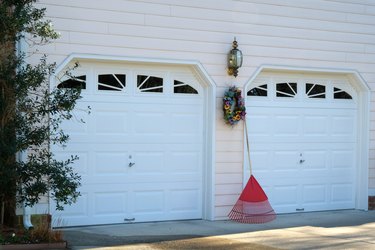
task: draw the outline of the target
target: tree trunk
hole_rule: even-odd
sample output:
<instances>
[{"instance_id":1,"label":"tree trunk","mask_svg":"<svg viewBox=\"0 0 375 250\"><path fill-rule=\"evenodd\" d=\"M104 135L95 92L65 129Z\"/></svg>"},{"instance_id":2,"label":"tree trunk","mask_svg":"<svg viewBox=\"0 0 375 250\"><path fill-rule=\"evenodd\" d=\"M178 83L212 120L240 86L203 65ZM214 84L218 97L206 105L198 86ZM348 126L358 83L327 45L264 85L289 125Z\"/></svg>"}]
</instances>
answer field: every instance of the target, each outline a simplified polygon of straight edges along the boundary
<instances>
[{"instance_id":1,"label":"tree trunk","mask_svg":"<svg viewBox=\"0 0 375 250\"><path fill-rule=\"evenodd\" d=\"M10 81L9 74L7 79L0 79L0 173L1 177L0 184L0 210L4 209L0 214L3 215L4 224L11 227L15 225L16 221L16 202L17 174L16 151L17 153L16 144L16 137L14 123L16 108L16 101L14 89L14 83ZM12 63L9 59L9 55L13 55L15 52L15 46L14 42L7 42L0 45L0 68L5 69ZM14 76L17 72L13 72Z\"/></svg>"},{"instance_id":2,"label":"tree trunk","mask_svg":"<svg viewBox=\"0 0 375 250\"><path fill-rule=\"evenodd\" d=\"M5 205L4 208L4 225L11 227L14 227L16 224L17 223L16 218L16 212L15 214L16 208L16 200L15 196L7 198L6 199Z\"/></svg>"}]
</instances>

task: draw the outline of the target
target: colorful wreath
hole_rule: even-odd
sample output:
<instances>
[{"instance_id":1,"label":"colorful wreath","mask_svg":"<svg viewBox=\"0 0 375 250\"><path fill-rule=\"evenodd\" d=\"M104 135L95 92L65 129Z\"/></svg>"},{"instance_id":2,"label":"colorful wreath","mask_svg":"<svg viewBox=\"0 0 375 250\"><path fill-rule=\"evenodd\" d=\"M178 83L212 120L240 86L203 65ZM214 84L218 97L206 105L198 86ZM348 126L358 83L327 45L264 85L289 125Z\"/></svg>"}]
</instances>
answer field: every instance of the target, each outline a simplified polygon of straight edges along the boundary
<instances>
[{"instance_id":1,"label":"colorful wreath","mask_svg":"<svg viewBox=\"0 0 375 250\"><path fill-rule=\"evenodd\" d=\"M229 90L225 92L223 100L223 104L224 118L227 124L233 125L237 124L240 120L244 120L246 115L246 109L244 105L244 101L241 95L241 90L234 86L233 86L229 88Z\"/></svg>"}]
</instances>

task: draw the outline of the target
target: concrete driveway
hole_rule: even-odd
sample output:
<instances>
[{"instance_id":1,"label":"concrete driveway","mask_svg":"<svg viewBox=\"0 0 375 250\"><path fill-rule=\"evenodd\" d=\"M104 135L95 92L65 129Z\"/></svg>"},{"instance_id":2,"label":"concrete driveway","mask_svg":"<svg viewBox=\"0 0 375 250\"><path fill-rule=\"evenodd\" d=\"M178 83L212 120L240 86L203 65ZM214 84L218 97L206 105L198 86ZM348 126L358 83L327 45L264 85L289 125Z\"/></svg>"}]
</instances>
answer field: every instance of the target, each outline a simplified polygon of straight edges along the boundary
<instances>
[{"instance_id":1,"label":"concrete driveway","mask_svg":"<svg viewBox=\"0 0 375 250\"><path fill-rule=\"evenodd\" d=\"M70 248L75 249L194 249L375 249L375 211L342 210L344 211L336 211L279 215L275 221L265 224L241 224L230 221L207 221L199 220L164 222L128 224L67 228L63 229L65 237Z\"/></svg>"}]
</instances>

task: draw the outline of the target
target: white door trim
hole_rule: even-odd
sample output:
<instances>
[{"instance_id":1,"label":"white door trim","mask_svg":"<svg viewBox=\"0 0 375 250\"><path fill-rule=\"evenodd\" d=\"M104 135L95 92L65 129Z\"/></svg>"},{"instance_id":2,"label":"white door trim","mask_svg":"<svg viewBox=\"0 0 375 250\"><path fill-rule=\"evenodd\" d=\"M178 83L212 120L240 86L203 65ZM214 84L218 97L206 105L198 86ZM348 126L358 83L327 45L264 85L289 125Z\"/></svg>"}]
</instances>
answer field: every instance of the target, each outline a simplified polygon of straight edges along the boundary
<instances>
[{"instance_id":1,"label":"white door trim","mask_svg":"<svg viewBox=\"0 0 375 250\"><path fill-rule=\"evenodd\" d=\"M72 53L60 63L55 70L55 74L50 77L50 89L53 89L56 83L56 76L74 62L85 61L110 62L138 63L150 65L176 65L189 67L195 74L204 89L204 119L205 117L204 126L204 153L203 167L204 171L203 176L203 219L210 220L214 220L215 217L214 210L215 164L215 125L216 113L211 111L215 110L216 104L216 84L208 74L201 63L197 61L187 60L160 59L156 58L145 58L129 57L105 55L87 54L82 54ZM54 210L53 204L50 201L50 211Z\"/></svg>"},{"instance_id":2,"label":"white door trim","mask_svg":"<svg viewBox=\"0 0 375 250\"><path fill-rule=\"evenodd\" d=\"M317 68L311 67L301 67L277 65L261 65L252 75L248 81L244 85L243 93L247 93L251 88L254 81L261 73L266 72L300 73L333 75L338 75L346 77L357 93L358 101L358 116L357 124L359 129L357 134L358 138L358 144L356 162L357 166L356 173L356 209L368 210L368 188L369 150L370 108L370 89L366 82L356 70L344 69ZM246 166L244 163L244 171L246 171ZM244 186L248 180L244 180Z\"/></svg>"}]
</instances>

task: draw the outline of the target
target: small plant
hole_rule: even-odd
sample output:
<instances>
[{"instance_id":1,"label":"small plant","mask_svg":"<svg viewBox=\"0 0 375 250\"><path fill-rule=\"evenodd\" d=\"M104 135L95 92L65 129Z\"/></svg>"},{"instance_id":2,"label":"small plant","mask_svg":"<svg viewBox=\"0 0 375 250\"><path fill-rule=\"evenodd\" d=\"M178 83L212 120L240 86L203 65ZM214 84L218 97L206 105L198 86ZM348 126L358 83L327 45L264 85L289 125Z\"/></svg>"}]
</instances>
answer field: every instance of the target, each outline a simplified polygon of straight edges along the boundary
<instances>
[{"instance_id":1,"label":"small plant","mask_svg":"<svg viewBox=\"0 0 375 250\"><path fill-rule=\"evenodd\" d=\"M58 230L54 230L50 228L50 227L47 223L43 223L39 225L38 225L33 229L29 231L29 237L31 242L35 243L46 242L51 243L58 242L62 242L63 240L63 235L62 231Z\"/></svg>"},{"instance_id":2,"label":"small plant","mask_svg":"<svg viewBox=\"0 0 375 250\"><path fill-rule=\"evenodd\" d=\"M4 239L2 234L0 231L0 244L4 244L5 243L5 239Z\"/></svg>"},{"instance_id":3,"label":"small plant","mask_svg":"<svg viewBox=\"0 0 375 250\"><path fill-rule=\"evenodd\" d=\"M17 244L30 244L47 243L51 243L64 242L63 235L62 231L58 230L51 229L50 225L50 221L48 217L45 219L39 219L34 228L29 230L26 230L22 228L9 228L5 227L0 230L0 250L2 245Z\"/></svg>"},{"instance_id":4,"label":"small plant","mask_svg":"<svg viewBox=\"0 0 375 250\"><path fill-rule=\"evenodd\" d=\"M0 232L0 243L1 245L16 244L27 244L31 243L27 234L27 232L21 229L17 230L18 229L5 229Z\"/></svg>"}]
</instances>

